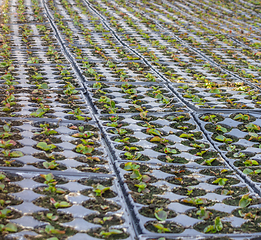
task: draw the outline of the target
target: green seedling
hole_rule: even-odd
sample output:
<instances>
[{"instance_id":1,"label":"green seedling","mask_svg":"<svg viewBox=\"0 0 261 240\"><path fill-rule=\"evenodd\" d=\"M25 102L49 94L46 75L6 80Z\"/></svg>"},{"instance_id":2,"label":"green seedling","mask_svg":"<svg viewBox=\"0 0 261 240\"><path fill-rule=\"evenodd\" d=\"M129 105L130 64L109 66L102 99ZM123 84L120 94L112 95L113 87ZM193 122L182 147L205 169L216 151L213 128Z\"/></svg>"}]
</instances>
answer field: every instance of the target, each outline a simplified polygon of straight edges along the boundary
<instances>
[{"instance_id":1,"label":"green seedling","mask_svg":"<svg viewBox=\"0 0 261 240\"><path fill-rule=\"evenodd\" d=\"M47 152L50 151L51 151L56 148L58 147L53 144L49 144L49 145L45 142L40 142L35 146L38 148Z\"/></svg>"},{"instance_id":2,"label":"green seedling","mask_svg":"<svg viewBox=\"0 0 261 240\"><path fill-rule=\"evenodd\" d=\"M168 148L167 146L165 149L164 147L164 153L169 154L177 154L178 153L177 150Z\"/></svg>"},{"instance_id":3,"label":"green seedling","mask_svg":"<svg viewBox=\"0 0 261 240\"><path fill-rule=\"evenodd\" d=\"M212 215L214 214L209 211L205 209L207 208L203 207L200 207L200 211L199 209L196 213L199 217L198 218L202 220L208 220L211 216Z\"/></svg>"},{"instance_id":4,"label":"green seedling","mask_svg":"<svg viewBox=\"0 0 261 240\"><path fill-rule=\"evenodd\" d=\"M153 225L157 230L158 234L159 233L171 232L172 231L168 228L166 228L160 223L154 223Z\"/></svg>"},{"instance_id":5,"label":"green seedling","mask_svg":"<svg viewBox=\"0 0 261 240\"><path fill-rule=\"evenodd\" d=\"M115 134L124 135L128 133L129 132L125 129L117 129L113 130L110 130L111 133Z\"/></svg>"},{"instance_id":6,"label":"green seedling","mask_svg":"<svg viewBox=\"0 0 261 240\"><path fill-rule=\"evenodd\" d=\"M236 150L236 146L234 145L231 145L227 146L227 148L228 152L232 152Z\"/></svg>"},{"instance_id":7,"label":"green seedling","mask_svg":"<svg viewBox=\"0 0 261 240\"><path fill-rule=\"evenodd\" d=\"M138 183L140 184L136 184L134 185L138 188L138 192L141 193L141 192L145 193L149 193L151 191L145 187L147 187L147 184L143 182Z\"/></svg>"},{"instance_id":8,"label":"green seedling","mask_svg":"<svg viewBox=\"0 0 261 240\"><path fill-rule=\"evenodd\" d=\"M129 137L125 137L127 138L121 139L118 138L113 141L117 142L121 142L126 144L130 144L129 140L131 139Z\"/></svg>"},{"instance_id":9,"label":"green seedling","mask_svg":"<svg viewBox=\"0 0 261 240\"><path fill-rule=\"evenodd\" d=\"M17 143L13 140L4 141L6 140L0 140L0 148L2 148L7 149L16 145Z\"/></svg>"},{"instance_id":10,"label":"green seedling","mask_svg":"<svg viewBox=\"0 0 261 240\"><path fill-rule=\"evenodd\" d=\"M6 225L2 224L0 224L0 232L17 232L17 226L15 224L11 223L7 223Z\"/></svg>"},{"instance_id":11,"label":"green seedling","mask_svg":"<svg viewBox=\"0 0 261 240\"><path fill-rule=\"evenodd\" d=\"M50 162L43 162L43 166L47 169L52 169L50 170L57 168L59 166L58 162L57 164L55 160L54 160Z\"/></svg>"},{"instance_id":12,"label":"green seedling","mask_svg":"<svg viewBox=\"0 0 261 240\"><path fill-rule=\"evenodd\" d=\"M249 198L249 194L245 194L247 195L243 195L239 202L239 207L244 208L245 208L250 205L250 204L252 200L253 199Z\"/></svg>"},{"instance_id":13,"label":"green seedling","mask_svg":"<svg viewBox=\"0 0 261 240\"><path fill-rule=\"evenodd\" d=\"M215 180L211 183L218 184L220 186L224 186L228 180L229 179L223 178L219 178Z\"/></svg>"},{"instance_id":14,"label":"green seedling","mask_svg":"<svg viewBox=\"0 0 261 240\"><path fill-rule=\"evenodd\" d=\"M215 218L214 223L214 225L210 225L208 226L204 229L204 233L208 233L209 232L214 233L222 231L223 227L223 225L220 219L220 217L216 217L218 218Z\"/></svg>"},{"instance_id":15,"label":"green seedling","mask_svg":"<svg viewBox=\"0 0 261 240\"><path fill-rule=\"evenodd\" d=\"M102 231L98 234L103 238L109 238L111 236L121 234L124 232L122 230L114 229L109 229L109 231L105 232L107 231Z\"/></svg>"},{"instance_id":16,"label":"green seedling","mask_svg":"<svg viewBox=\"0 0 261 240\"><path fill-rule=\"evenodd\" d=\"M154 137L151 139L150 138L150 142L157 142L164 145L168 144L169 140L167 140L167 139L156 136Z\"/></svg>"},{"instance_id":17,"label":"green seedling","mask_svg":"<svg viewBox=\"0 0 261 240\"><path fill-rule=\"evenodd\" d=\"M129 163L125 163L124 168L124 170L128 171L132 171L136 169L139 169L140 167L141 166L137 164L132 162L127 162Z\"/></svg>"},{"instance_id":18,"label":"green seedling","mask_svg":"<svg viewBox=\"0 0 261 240\"><path fill-rule=\"evenodd\" d=\"M178 137L182 138L185 138L194 140L194 134L190 134L183 133Z\"/></svg>"},{"instance_id":19,"label":"green seedling","mask_svg":"<svg viewBox=\"0 0 261 240\"><path fill-rule=\"evenodd\" d=\"M1 219L5 219L8 218L8 214L12 212L12 210L6 208L1 210L0 211L0 217Z\"/></svg>"},{"instance_id":20,"label":"green seedling","mask_svg":"<svg viewBox=\"0 0 261 240\"><path fill-rule=\"evenodd\" d=\"M168 216L168 212L164 211L163 208L156 208L154 212L154 216L158 219L157 220L161 221L165 221L166 220Z\"/></svg>"},{"instance_id":21,"label":"green seedling","mask_svg":"<svg viewBox=\"0 0 261 240\"><path fill-rule=\"evenodd\" d=\"M93 133L86 131L85 132L81 132L73 134L72 137L79 138L85 138L85 139L89 138L94 135Z\"/></svg>"},{"instance_id":22,"label":"green seedling","mask_svg":"<svg viewBox=\"0 0 261 240\"><path fill-rule=\"evenodd\" d=\"M254 166L252 165L257 166L260 164L255 160L250 160L252 159L248 160L247 160L244 162L245 166Z\"/></svg>"},{"instance_id":23,"label":"green seedling","mask_svg":"<svg viewBox=\"0 0 261 240\"><path fill-rule=\"evenodd\" d=\"M107 123L106 126L110 127L119 128L123 125L116 122L110 122L112 123Z\"/></svg>"},{"instance_id":24,"label":"green seedling","mask_svg":"<svg viewBox=\"0 0 261 240\"><path fill-rule=\"evenodd\" d=\"M55 181L54 177L52 173L47 174L46 175L44 174L40 174L41 177L45 179L44 185L45 184L47 184L55 182Z\"/></svg>"},{"instance_id":25,"label":"green seedling","mask_svg":"<svg viewBox=\"0 0 261 240\"><path fill-rule=\"evenodd\" d=\"M232 142L234 141L230 138L226 138L226 137L222 135L219 135L215 137L216 142L217 141L227 143Z\"/></svg>"},{"instance_id":26,"label":"green seedling","mask_svg":"<svg viewBox=\"0 0 261 240\"><path fill-rule=\"evenodd\" d=\"M118 116L113 116L109 117L109 119L111 122L115 122L119 120L119 116L117 115Z\"/></svg>"},{"instance_id":27,"label":"green seedling","mask_svg":"<svg viewBox=\"0 0 261 240\"><path fill-rule=\"evenodd\" d=\"M56 228L51 225L46 225L45 230L42 232L46 232L48 234L65 234L65 231L60 231L62 230L54 229Z\"/></svg>"},{"instance_id":28,"label":"green seedling","mask_svg":"<svg viewBox=\"0 0 261 240\"><path fill-rule=\"evenodd\" d=\"M46 113L50 110L49 106L46 106L41 103L40 102L40 106L34 113L33 111L30 115L34 117L38 117L40 118Z\"/></svg>"},{"instance_id":29,"label":"green seedling","mask_svg":"<svg viewBox=\"0 0 261 240\"><path fill-rule=\"evenodd\" d=\"M129 160L135 160L135 161L139 160L142 156L142 154L140 153L136 153L132 154L131 152L125 152L124 155Z\"/></svg>"},{"instance_id":30,"label":"green seedling","mask_svg":"<svg viewBox=\"0 0 261 240\"><path fill-rule=\"evenodd\" d=\"M205 144L203 144L191 143L190 146L196 148L205 148L206 147Z\"/></svg>"},{"instance_id":31,"label":"green seedling","mask_svg":"<svg viewBox=\"0 0 261 240\"><path fill-rule=\"evenodd\" d=\"M94 223L103 225L106 221L110 221L114 218L111 216L107 217L103 217L102 219L97 217L93 219L93 221Z\"/></svg>"},{"instance_id":32,"label":"green seedling","mask_svg":"<svg viewBox=\"0 0 261 240\"><path fill-rule=\"evenodd\" d=\"M238 158L242 158L246 157L246 154L241 152L237 153L235 153L234 152L233 157Z\"/></svg>"},{"instance_id":33,"label":"green seedling","mask_svg":"<svg viewBox=\"0 0 261 240\"><path fill-rule=\"evenodd\" d=\"M87 155L91 155L94 150L95 150L94 147L90 146L91 145L86 145L86 146L82 144L80 144L76 146L76 152L81 153Z\"/></svg>"},{"instance_id":34,"label":"green seedling","mask_svg":"<svg viewBox=\"0 0 261 240\"><path fill-rule=\"evenodd\" d=\"M208 201L204 198L200 198L196 197L197 198L189 198L183 199L183 202L186 203L196 206L203 205L201 204L206 204L207 202Z\"/></svg>"},{"instance_id":35,"label":"green seedling","mask_svg":"<svg viewBox=\"0 0 261 240\"><path fill-rule=\"evenodd\" d=\"M58 216L53 214L54 213L47 213L46 216L49 220L54 221L56 221L60 218Z\"/></svg>"},{"instance_id":36,"label":"green seedling","mask_svg":"<svg viewBox=\"0 0 261 240\"><path fill-rule=\"evenodd\" d=\"M241 114L238 114L232 119L236 120L249 121L250 120L250 116L246 114L244 114L244 115L240 113Z\"/></svg>"},{"instance_id":37,"label":"green seedling","mask_svg":"<svg viewBox=\"0 0 261 240\"><path fill-rule=\"evenodd\" d=\"M249 134L250 138L248 139L249 141L253 140L257 141L261 141L261 135L260 137L257 133L249 132Z\"/></svg>"},{"instance_id":38,"label":"green seedling","mask_svg":"<svg viewBox=\"0 0 261 240\"><path fill-rule=\"evenodd\" d=\"M70 95L69 96L77 94L79 91L75 89L75 88L71 83L67 83L64 87L66 87L66 89L62 92L66 95Z\"/></svg>"},{"instance_id":39,"label":"green seedling","mask_svg":"<svg viewBox=\"0 0 261 240\"><path fill-rule=\"evenodd\" d=\"M5 131L1 132L0 133L0 138L3 139L7 138L14 135L15 134L11 132L10 124L9 123L5 123L7 124L3 125L3 130Z\"/></svg>"},{"instance_id":40,"label":"green seedling","mask_svg":"<svg viewBox=\"0 0 261 240\"><path fill-rule=\"evenodd\" d=\"M151 128L147 128L146 132L151 135L161 136L161 132L156 129Z\"/></svg>"},{"instance_id":41,"label":"green seedling","mask_svg":"<svg viewBox=\"0 0 261 240\"><path fill-rule=\"evenodd\" d=\"M150 179L151 178L147 175L142 175L139 170L140 169L133 169L133 171L131 175L130 176L131 179L136 179L143 182L148 182Z\"/></svg>"},{"instance_id":42,"label":"green seedling","mask_svg":"<svg viewBox=\"0 0 261 240\"><path fill-rule=\"evenodd\" d=\"M216 130L224 133L225 133L229 131L224 127L223 127L220 125L216 125Z\"/></svg>"},{"instance_id":43,"label":"green seedling","mask_svg":"<svg viewBox=\"0 0 261 240\"><path fill-rule=\"evenodd\" d=\"M212 165L212 161L213 162L218 158L210 158L212 159L207 159L202 162L201 165L206 165L211 166Z\"/></svg>"},{"instance_id":44,"label":"green seedling","mask_svg":"<svg viewBox=\"0 0 261 240\"><path fill-rule=\"evenodd\" d=\"M257 175L261 173L261 169L254 170L254 171L248 168L244 169L243 173L249 175Z\"/></svg>"},{"instance_id":45,"label":"green seedling","mask_svg":"<svg viewBox=\"0 0 261 240\"><path fill-rule=\"evenodd\" d=\"M257 125L252 123L250 123L245 126L247 131L249 132L253 132L260 131L260 126Z\"/></svg>"},{"instance_id":46,"label":"green seedling","mask_svg":"<svg viewBox=\"0 0 261 240\"><path fill-rule=\"evenodd\" d=\"M151 117L147 117L147 115L148 111L142 111L144 112L140 112L140 114L139 114L142 120L149 121L151 120Z\"/></svg>"},{"instance_id":47,"label":"green seedling","mask_svg":"<svg viewBox=\"0 0 261 240\"><path fill-rule=\"evenodd\" d=\"M53 204L56 209L59 208L66 208L71 206L72 205L68 202L64 201L57 201L59 202L55 201L55 199L54 198L50 198L50 202Z\"/></svg>"},{"instance_id":48,"label":"green seedling","mask_svg":"<svg viewBox=\"0 0 261 240\"><path fill-rule=\"evenodd\" d=\"M139 151L139 148L138 147L134 147L124 146L123 150L130 151Z\"/></svg>"},{"instance_id":49,"label":"green seedling","mask_svg":"<svg viewBox=\"0 0 261 240\"><path fill-rule=\"evenodd\" d=\"M208 150L205 150L198 152L194 155L199 156L203 156L206 152L207 154Z\"/></svg>"},{"instance_id":50,"label":"green seedling","mask_svg":"<svg viewBox=\"0 0 261 240\"><path fill-rule=\"evenodd\" d=\"M215 123L219 120L218 119L216 115L208 115L206 116L202 116L201 118L202 120L210 122Z\"/></svg>"},{"instance_id":51,"label":"green seedling","mask_svg":"<svg viewBox=\"0 0 261 240\"><path fill-rule=\"evenodd\" d=\"M16 158L24 156L24 155L21 151L17 151L3 150L2 152L4 155L4 157L12 158Z\"/></svg>"},{"instance_id":52,"label":"green seedling","mask_svg":"<svg viewBox=\"0 0 261 240\"><path fill-rule=\"evenodd\" d=\"M93 185L94 190L93 190L96 194L96 196L102 196L106 191L110 191L111 190L110 187L106 187L100 184L96 185L98 186Z\"/></svg>"}]
</instances>

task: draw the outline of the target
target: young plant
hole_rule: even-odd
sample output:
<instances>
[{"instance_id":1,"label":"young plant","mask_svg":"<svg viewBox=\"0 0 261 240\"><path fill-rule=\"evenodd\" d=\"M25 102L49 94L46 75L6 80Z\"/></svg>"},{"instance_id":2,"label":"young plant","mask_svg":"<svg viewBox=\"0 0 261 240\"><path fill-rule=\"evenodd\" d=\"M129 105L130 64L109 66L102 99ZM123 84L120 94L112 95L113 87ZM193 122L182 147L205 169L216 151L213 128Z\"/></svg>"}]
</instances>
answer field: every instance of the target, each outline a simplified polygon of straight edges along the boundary
<instances>
[{"instance_id":1,"label":"young plant","mask_svg":"<svg viewBox=\"0 0 261 240\"><path fill-rule=\"evenodd\" d=\"M168 216L168 212L164 211L163 208L156 208L154 212L154 216L158 219L157 220L161 221L165 221L166 220Z\"/></svg>"},{"instance_id":2,"label":"young plant","mask_svg":"<svg viewBox=\"0 0 261 240\"><path fill-rule=\"evenodd\" d=\"M50 151L51 151L56 148L58 147L53 144L49 144L49 145L45 142L40 142L35 146L38 148L47 152Z\"/></svg>"},{"instance_id":3,"label":"young plant","mask_svg":"<svg viewBox=\"0 0 261 240\"><path fill-rule=\"evenodd\" d=\"M64 201L55 201L55 199L54 198L50 198L51 205L52 203L56 209L59 208L66 208L71 206L72 205L68 202Z\"/></svg>"},{"instance_id":4,"label":"young plant","mask_svg":"<svg viewBox=\"0 0 261 240\"><path fill-rule=\"evenodd\" d=\"M208 226L204 229L204 233L208 233L209 232L214 233L222 231L223 227L223 225L220 219L220 217L216 217L218 218L215 218L214 223L214 225L210 225Z\"/></svg>"},{"instance_id":5,"label":"young plant","mask_svg":"<svg viewBox=\"0 0 261 240\"><path fill-rule=\"evenodd\" d=\"M53 169L57 168L59 165L54 159L53 161L49 162L43 162L43 166L44 168L52 170Z\"/></svg>"},{"instance_id":6,"label":"young plant","mask_svg":"<svg viewBox=\"0 0 261 240\"><path fill-rule=\"evenodd\" d=\"M219 135L215 137L216 142L217 141L227 143L232 142L234 141L230 138L228 138L222 135Z\"/></svg>"},{"instance_id":7,"label":"young plant","mask_svg":"<svg viewBox=\"0 0 261 240\"><path fill-rule=\"evenodd\" d=\"M223 178L219 178L215 180L211 183L218 184L220 186L224 186L228 180L229 179Z\"/></svg>"},{"instance_id":8,"label":"young plant","mask_svg":"<svg viewBox=\"0 0 261 240\"><path fill-rule=\"evenodd\" d=\"M172 231L168 228L166 228L160 223L154 223L153 225L157 230L158 234L159 233L171 232Z\"/></svg>"},{"instance_id":9,"label":"young plant","mask_svg":"<svg viewBox=\"0 0 261 240\"><path fill-rule=\"evenodd\" d=\"M98 234L103 238L109 238L111 236L121 234L124 232L122 230L114 229L110 229L106 232L107 231L102 231Z\"/></svg>"},{"instance_id":10,"label":"young plant","mask_svg":"<svg viewBox=\"0 0 261 240\"><path fill-rule=\"evenodd\" d=\"M246 114L240 114L242 113L238 114L232 119L236 120L249 121L250 120L250 116Z\"/></svg>"},{"instance_id":11,"label":"young plant","mask_svg":"<svg viewBox=\"0 0 261 240\"><path fill-rule=\"evenodd\" d=\"M94 147L93 147L89 145L86 145L80 144L76 146L76 152L81 153L87 155L91 155L94 150L95 150Z\"/></svg>"},{"instance_id":12,"label":"young plant","mask_svg":"<svg viewBox=\"0 0 261 240\"><path fill-rule=\"evenodd\" d=\"M100 184L96 185L98 186L93 185L94 190L93 190L96 194L96 196L101 196L107 191L111 190L110 187L106 187Z\"/></svg>"},{"instance_id":13,"label":"young plant","mask_svg":"<svg viewBox=\"0 0 261 240\"><path fill-rule=\"evenodd\" d=\"M199 217L198 218L202 220L206 220L210 218L210 217L214 214L209 211L205 209L207 208L203 207L200 207L200 211L199 209L196 213Z\"/></svg>"}]
</instances>

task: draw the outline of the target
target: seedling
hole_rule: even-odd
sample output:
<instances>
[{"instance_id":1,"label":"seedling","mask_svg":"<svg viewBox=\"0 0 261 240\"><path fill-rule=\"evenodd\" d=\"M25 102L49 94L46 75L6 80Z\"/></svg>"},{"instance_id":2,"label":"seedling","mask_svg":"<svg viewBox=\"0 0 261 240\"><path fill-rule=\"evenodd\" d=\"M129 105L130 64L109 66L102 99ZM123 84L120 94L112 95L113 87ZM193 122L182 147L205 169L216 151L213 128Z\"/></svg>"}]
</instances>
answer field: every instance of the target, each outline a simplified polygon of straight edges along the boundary
<instances>
[{"instance_id":1,"label":"seedling","mask_svg":"<svg viewBox=\"0 0 261 240\"><path fill-rule=\"evenodd\" d=\"M93 190L96 194L96 196L102 196L105 192L110 190L110 187L106 187L100 184L96 185L98 186L93 185L94 190Z\"/></svg>"},{"instance_id":2,"label":"seedling","mask_svg":"<svg viewBox=\"0 0 261 240\"><path fill-rule=\"evenodd\" d=\"M0 148L2 148L7 149L16 145L17 143L13 140L3 141L5 140L0 140Z\"/></svg>"},{"instance_id":3,"label":"seedling","mask_svg":"<svg viewBox=\"0 0 261 240\"><path fill-rule=\"evenodd\" d=\"M157 219L157 220L161 221L165 221L166 220L168 216L168 212L164 211L163 208L156 208L154 214L154 215Z\"/></svg>"},{"instance_id":4,"label":"seedling","mask_svg":"<svg viewBox=\"0 0 261 240\"><path fill-rule=\"evenodd\" d=\"M47 213L46 216L49 220L56 221L57 221L59 217L58 216L53 214L54 213Z\"/></svg>"},{"instance_id":5,"label":"seedling","mask_svg":"<svg viewBox=\"0 0 261 240\"><path fill-rule=\"evenodd\" d=\"M139 148L138 147L134 147L124 146L123 150L130 151L139 151Z\"/></svg>"},{"instance_id":6,"label":"seedling","mask_svg":"<svg viewBox=\"0 0 261 240\"><path fill-rule=\"evenodd\" d=\"M2 224L0 224L0 232L17 232L17 226L15 224L11 223L7 223L6 225Z\"/></svg>"},{"instance_id":7,"label":"seedling","mask_svg":"<svg viewBox=\"0 0 261 240\"><path fill-rule=\"evenodd\" d=\"M146 190L147 184L143 182L138 183L140 184L136 184L134 185L138 188L138 192L141 193L141 192L145 193L149 193L150 191L151 190L147 189Z\"/></svg>"},{"instance_id":8,"label":"seedling","mask_svg":"<svg viewBox=\"0 0 261 240\"><path fill-rule=\"evenodd\" d=\"M216 130L224 133L225 133L229 131L224 127L223 127L220 125L216 125Z\"/></svg>"},{"instance_id":9,"label":"seedling","mask_svg":"<svg viewBox=\"0 0 261 240\"><path fill-rule=\"evenodd\" d=\"M73 134L72 137L79 138L85 138L85 139L89 138L94 135L93 133L86 131L85 132L81 133L83 132Z\"/></svg>"},{"instance_id":10,"label":"seedling","mask_svg":"<svg viewBox=\"0 0 261 240\"><path fill-rule=\"evenodd\" d=\"M56 228L51 225L46 225L44 232L46 232L48 234L65 234L65 231L60 231L62 230L54 229Z\"/></svg>"},{"instance_id":11,"label":"seedling","mask_svg":"<svg viewBox=\"0 0 261 240\"><path fill-rule=\"evenodd\" d=\"M211 183L217 184L221 186L224 186L228 180L229 179L223 178L219 178L215 180Z\"/></svg>"},{"instance_id":12,"label":"seedling","mask_svg":"<svg viewBox=\"0 0 261 240\"><path fill-rule=\"evenodd\" d=\"M227 143L232 142L234 141L230 138L226 138L226 137L222 135L219 135L215 137L215 141L216 139L217 141Z\"/></svg>"},{"instance_id":13,"label":"seedling","mask_svg":"<svg viewBox=\"0 0 261 240\"><path fill-rule=\"evenodd\" d=\"M136 169L139 169L140 167L141 166L137 164L132 162L127 162L129 163L125 163L124 168L124 170L128 171L132 171Z\"/></svg>"},{"instance_id":14,"label":"seedling","mask_svg":"<svg viewBox=\"0 0 261 240\"><path fill-rule=\"evenodd\" d=\"M232 152L236 150L236 146L234 145L231 145L227 146L227 148L228 152Z\"/></svg>"},{"instance_id":15,"label":"seedling","mask_svg":"<svg viewBox=\"0 0 261 240\"><path fill-rule=\"evenodd\" d=\"M257 133L249 132L249 134L250 138L248 139L249 141L253 140L257 141L261 141L261 135L260 137Z\"/></svg>"},{"instance_id":16,"label":"seedling","mask_svg":"<svg viewBox=\"0 0 261 240\"><path fill-rule=\"evenodd\" d=\"M165 228L162 224L158 223L154 223L153 225L157 230L158 234L159 233L171 232L172 231L168 228Z\"/></svg>"},{"instance_id":17,"label":"seedling","mask_svg":"<svg viewBox=\"0 0 261 240\"><path fill-rule=\"evenodd\" d=\"M55 160L54 160L50 162L43 162L43 166L47 169L52 169L50 170L57 168L59 166L58 162L57 164Z\"/></svg>"},{"instance_id":18,"label":"seedling","mask_svg":"<svg viewBox=\"0 0 261 240\"><path fill-rule=\"evenodd\" d=\"M168 148L166 148L168 147L164 148L164 153L169 154L177 154L178 153L177 150Z\"/></svg>"},{"instance_id":19,"label":"seedling","mask_svg":"<svg viewBox=\"0 0 261 240\"><path fill-rule=\"evenodd\" d=\"M206 116L202 116L201 118L202 120L210 122L215 123L219 120L218 119L216 115L208 115Z\"/></svg>"},{"instance_id":20,"label":"seedling","mask_svg":"<svg viewBox=\"0 0 261 240\"><path fill-rule=\"evenodd\" d=\"M244 114L244 115L240 113L241 114L238 114L232 119L236 120L249 121L250 120L250 116L246 114Z\"/></svg>"},{"instance_id":21,"label":"seedling","mask_svg":"<svg viewBox=\"0 0 261 240\"><path fill-rule=\"evenodd\" d=\"M151 117L147 117L147 115L148 111L144 111L140 113L140 116L142 120L149 121L151 120Z\"/></svg>"},{"instance_id":22,"label":"seedling","mask_svg":"<svg viewBox=\"0 0 261 240\"><path fill-rule=\"evenodd\" d=\"M148 182L150 179L151 178L147 175L142 175L139 170L140 169L133 169L133 171L131 175L130 176L131 179L136 179L143 182Z\"/></svg>"},{"instance_id":23,"label":"seedling","mask_svg":"<svg viewBox=\"0 0 261 240\"><path fill-rule=\"evenodd\" d=\"M110 132L115 134L124 135L128 133L128 131L127 130L122 128L123 129L120 129L110 130Z\"/></svg>"},{"instance_id":24,"label":"seedling","mask_svg":"<svg viewBox=\"0 0 261 240\"><path fill-rule=\"evenodd\" d=\"M255 160L250 160L252 159L248 160L247 160L244 162L245 166L253 166L253 165L257 166L260 164Z\"/></svg>"},{"instance_id":25,"label":"seedling","mask_svg":"<svg viewBox=\"0 0 261 240\"><path fill-rule=\"evenodd\" d=\"M215 218L214 223L214 225L210 225L208 226L204 229L204 233L208 233L209 232L214 233L222 231L223 227L223 225L220 219L220 217L216 217L218 218Z\"/></svg>"},{"instance_id":26,"label":"seedling","mask_svg":"<svg viewBox=\"0 0 261 240\"><path fill-rule=\"evenodd\" d=\"M253 132L260 131L260 126L257 125L252 123L250 123L245 126L247 131L249 132Z\"/></svg>"},{"instance_id":27,"label":"seedling","mask_svg":"<svg viewBox=\"0 0 261 240\"><path fill-rule=\"evenodd\" d=\"M56 148L58 147L53 144L49 144L49 145L45 142L39 142L36 147L45 151L47 151L45 152L51 151Z\"/></svg>"},{"instance_id":28,"label":"seedling","mask_svg":"<svg viewBox=\"0 0 261 240\"><path fill-rule=\"evenodd\" d=\"M102 231L98 234L103 238L109 238L110 236L115 235L121 234L124 232L122 230L114 229L109 229L109 231L108 232Z\"/></svg>"},{"instance_id":29,"label":"seedling","mask_svg":"<svg viewBox=\"0 0 261 240\"><path fill-rule=\"evenodd\" d=\"M183 199L183 202L186 203L191 204L195 206L199 206L200 205L208 203L206 202L208 201L204 198L200 198L196 197L198 198L189 198Z\"/></svg>"},{"instance_id":30,"label":"seedling","mask_svg":"<svg viewBox=\"0 0 261 240\"><path fill-rule=\"evenodd\" d=\"M182 133L179 137L181 138L185 138L194 140L194 134L191 133L191 134Z\"/></svg>"},{"instance_id":31,"label":"seedling","mask_svg":"<svg viewBox=\"0 0 261 240\"><path fill-rule=\"evenodd\" d=\"M246 157L246 154L241 152L237 153L235 153L234 152L233 157L238 158L242 158Z\"/></svg>"},{"instance_id":32,"label":"seedling","mask_svg":"<svg viewBox=\"0 0 261 240\"><path fill-rule=\"evenodd\" d=\"M93 222L99 224L103 225L106 221L110 221L114 218L111 216L107 217L103 217L102 219L97 217L93 219Z\"/></svg>"},{"instance_id":33,"label":"seedling","mask_svg":"<svg viewBox=\"0 0 261 240\"><path fill-rule=\"evenodd\" d=\"M5 209L0 210L0 218L3 219L8 218L8 214L12 212L12 210L10 209L5 208Z\"/></svg>"},{"instance_id":34,"label":"seedling","mask_svg":"<svg viewBox=\"0 0 261 240\"><path fill-rule=\"evenodd\" d=\"M204 207L200 207L200 211L199 209L196 214L200 217L197 217L202 220L206 220L210 218L213 213L209 212L211 211L206 210L206 208Z\"/></svg>"},{"instance_id":35,"label":"seedling","mask_svg":"<svg viewBox=\"0 0 261 240\"><path fill-rule=\"evenodd\" d=\"M55 201L55 199L54 198L50 198L50 202L54 205L55 208L66 208L71 206L72 205L68 202L64 201L57 201L59 202Z\"/></svg>"},{"instance_id":36,"label":"seedling","mask_svg":"<svg viewBox=\"0 0 261 240\"><path fill-rule=\"evenodd\" d=\"M244 208L250 205L250 204L252 200L253 199L249 198L249 194L245 194L247 195L243 195L239 202L239 207Z\"/></svg>"},{"instance_id":37,"label":"seedling","mask_svg":"<svg viewBox=\"0 0 261 240\"><path fill-rule=\"evenodd\" d=\"M151 128L147 128L146 132L149 134L159 136L161 136L161 132L156 129Z\"/></svg>"},{"instance_id":38,"label":"seedling","mask_svg":"<svg viewBox=\"0 0 261 240\"><path fill-rule=\"evenodd\" d=\"M94 150L95 150L94 147L90 146L91 145L86 145L86 146L82 144L80 144L76 146L76 152L81 153L87 155L91 155Z\"/></svg>"},{"instance_id":39,"label":"seedling","mask_svg":"<svg viewBox=\"0 0 261 240\"><path fill-rule=\"evenodd\" d=\"M212 159L207 159L202 162L201 165L206 165L211 166L212 165L212 161L213 162L217 159L215 158L210 158Z\"/></svg>"},{"instance_id":40,"label":"seedling","mask_svg":"<svg viewBox=\"0 0 261 240\"><path fill-rule=\"evenodd\" d=\"M140 153L135 153L133 154L129 152L125 152L124 154L128 160L133 160L138 161L136 160L140 159L141 156L142 158L142 154Z\"/></svg>"},{"instance_id":41,"label":"seedling","mask_svg":"<svg viewBox=\"0 0 261 240\"><path fill-rule=\"evenodd\" d=\"M167 139L156 136L154 137L151 139L150 138L150 142L157 142L164 145L168 144L169 140Z\"/></svg>"},{"instance_id":42,"label":"seedling","mask_svg":"<svg viewBox=\"0 0 261 240\"><path fill-rule=\"evenodd\" d=\"M254 171L248 168L244 169L243 173L249 175L257 175L261 173L261 169L254 170Z\"/></svg>"},{"instance_id":43,"label":"seedling","mask_svg":"<svg viewBox=\"0 0 261 240\"><path fill-rule=\"evenodd\" d=\"M120 142L128 144L130 143L129 140L131 138L127 137L123 139L118 139L118 138L113 141L117 142Z\"/></svg>"},{"instance_id":44,"label":"seedling","mask_svg":"<svg viewBox=\"0 0 261 240\"><path fill-rule=\"evenodd\" d=\"M4 150L2 152L4 155L4 157L13 158L21 157L25 155L20 151L16 151Z\"/></svg>"},{"instance_id":45,"label":"seedling","mask_svg":"<svg viewBox=\"0 0 261 240\"><path fill-rule=\"evenodd\" d=\"M206 147L205 144L202 144L192 143L189 145L195 148L205 148Z\"/></svg>"}]
</instances>

